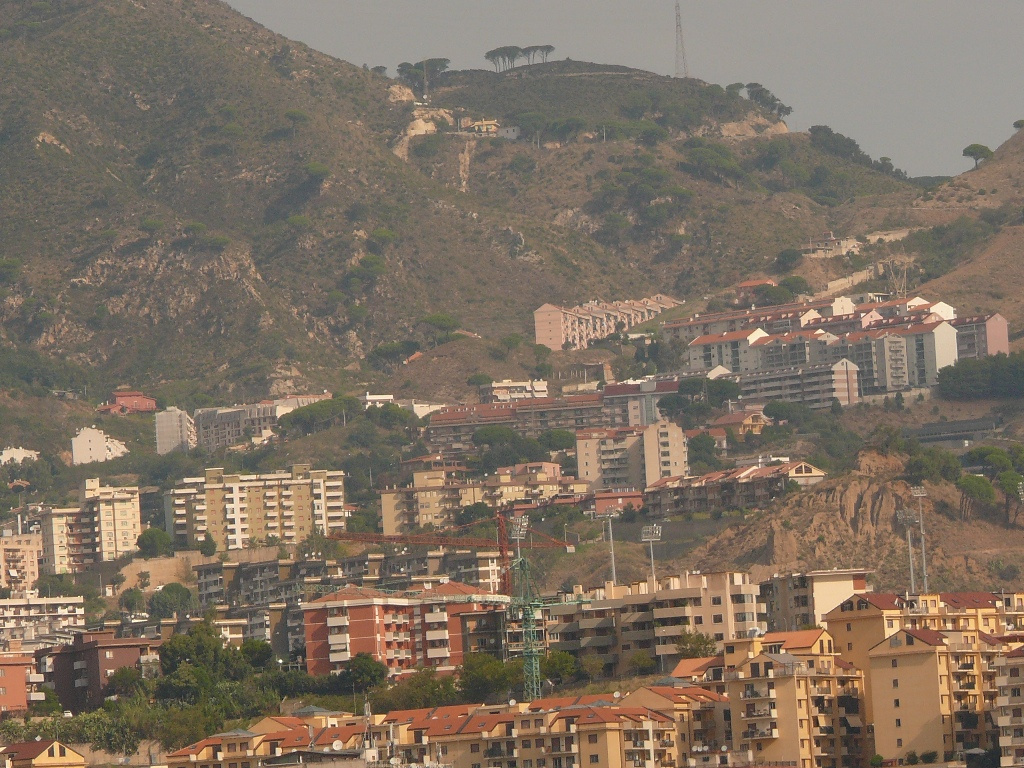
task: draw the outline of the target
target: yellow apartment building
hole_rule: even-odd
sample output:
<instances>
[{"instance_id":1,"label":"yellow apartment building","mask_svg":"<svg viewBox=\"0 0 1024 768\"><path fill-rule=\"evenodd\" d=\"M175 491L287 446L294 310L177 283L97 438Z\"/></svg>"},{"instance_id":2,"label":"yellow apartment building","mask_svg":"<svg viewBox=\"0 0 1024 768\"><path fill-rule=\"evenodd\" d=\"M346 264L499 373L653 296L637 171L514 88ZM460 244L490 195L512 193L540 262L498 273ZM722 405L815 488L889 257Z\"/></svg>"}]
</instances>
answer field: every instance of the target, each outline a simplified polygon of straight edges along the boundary
<instances>
[{"instance_id":1,"label":"yellow apartment building","mask_svg":"<svg viewBox=\"0 0 1024 768\"><path fill-rule=\"evenodd\" d=\"M817 629L794 632L776 633L726 644L724 657L726 685L730 704L734 754L749 763L794 765L798 768L851 768L862 764L865 750L861 700L862 673L841 659L830 634L826 630Z\"/></svg>"},{"instance_id":2,"label":"yellow apartment building","mask_svg":"<svg viewBox=\"0 0 1024 768\"><path fill-rule=\"evenodd\" d=\"M996 701L996 724L999 730L1000 768L1013 768L1017 766L1024 766L1024 648L1017 648L996 659L998 695Z\"/></svg>"},{"instance_id":3,"label":"yellow apartment building","mask_svg":"<svg viewBox=\"0 0 1024 768\"><path fill-rule=\"evenodd\" d=\"M731 762L732 733L728 699L723 695L697 687L682 687L652 686L639 689L623 696L621 701L624 706L639 706L671 716L675 724L675 739L681 759L680 766L685 762L686 768L708 768Z\"/></svg>"}]
</instances>

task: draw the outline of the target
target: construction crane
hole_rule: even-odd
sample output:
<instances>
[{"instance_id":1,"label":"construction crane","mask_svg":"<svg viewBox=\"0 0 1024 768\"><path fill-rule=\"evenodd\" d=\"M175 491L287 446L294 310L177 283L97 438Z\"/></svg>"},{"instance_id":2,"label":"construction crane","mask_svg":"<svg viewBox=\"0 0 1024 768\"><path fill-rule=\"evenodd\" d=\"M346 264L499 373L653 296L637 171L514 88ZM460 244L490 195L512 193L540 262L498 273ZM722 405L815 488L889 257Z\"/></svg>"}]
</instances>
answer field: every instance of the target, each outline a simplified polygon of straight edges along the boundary
<instances>
[{"instance_id":1,"label":"construction crane","mask_svg":"<svg viewBox=\"0 0 1024 768\"><path fill-rule=\"evenodd\" d=\"M391 534L356 532L336 532L329 534L329 538L346 541L381 544L486 548L496 548L499 553L501 572L500 593L515 598L514 570L512 559L513 551L511 546L508 528L510 520L529 520L524 517L509 517L498 511L491 520L497 525L497 539L458 535L458 531L478 525L488 520L479 520L466 525L454 527L446 531L427 534ZM540 549L563 549L570 554L576 550L574 546L537 530L526 527L525 532L530 538L520 542L517 548Z\"/></svg>"},{"instance_id":2,"label":"construction crane","mask_svg":"<svg viewBox=\"0 0 1024 768\"><path fill-rule=\"evenodd\" d=\"M524 701L533 701L541 697L541 674L540 661L543 654L543 640L537 626L537 617L541 615L542 602L531 575L529 561L522 555L521 546L529 533L528 519L524 517L510 519L510 538L516 542L516 555L512 569L514 573L515 590L510 607L511 617L513 624L518 620L522 638L522 648L524 687Z\"/></svg>"}]
</instances>

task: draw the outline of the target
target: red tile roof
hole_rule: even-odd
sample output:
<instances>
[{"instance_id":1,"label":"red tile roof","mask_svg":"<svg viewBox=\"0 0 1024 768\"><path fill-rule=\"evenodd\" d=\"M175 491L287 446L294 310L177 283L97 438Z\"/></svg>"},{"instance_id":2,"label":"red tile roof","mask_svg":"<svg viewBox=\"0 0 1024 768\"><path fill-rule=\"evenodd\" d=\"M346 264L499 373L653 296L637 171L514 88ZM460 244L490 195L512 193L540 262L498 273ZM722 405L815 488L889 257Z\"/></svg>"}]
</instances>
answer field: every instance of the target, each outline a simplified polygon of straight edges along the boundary
<instances>
[{"instance_id":1,"label":"red tile roof","mask_svg":"<svg viewBox=\"0 0 1024 768\"><path fill-rule=\"evenodd\" d=\"M928 629L905 629L905 633L931 646L944 646L946 638L945 634L939 631Z\"/></svg>"},{"instance_id":2,"label":"red tile roof","mask_svg":"<svg viewBox=\"0 0 1024 768\"><path fill-rule=\"evenodd\" d=\"M0 753L14 761L25 760L32 760L44 753L52 745L58 743L54 740L40 740L14 743L0 749Z\"/></svg>"},{"instance_id":3,"label":"red tile roof","mask_svg":"<svg viewBox=\"0 0 1024 768\"><path fill-rule=\"evenodd\" d=\"M952 592L948 593L939 593L940 600L949 607L958 608L981 608L992 607L996 605L998 599L994 594L986 592Z\"/></svg>"}]
</instances>

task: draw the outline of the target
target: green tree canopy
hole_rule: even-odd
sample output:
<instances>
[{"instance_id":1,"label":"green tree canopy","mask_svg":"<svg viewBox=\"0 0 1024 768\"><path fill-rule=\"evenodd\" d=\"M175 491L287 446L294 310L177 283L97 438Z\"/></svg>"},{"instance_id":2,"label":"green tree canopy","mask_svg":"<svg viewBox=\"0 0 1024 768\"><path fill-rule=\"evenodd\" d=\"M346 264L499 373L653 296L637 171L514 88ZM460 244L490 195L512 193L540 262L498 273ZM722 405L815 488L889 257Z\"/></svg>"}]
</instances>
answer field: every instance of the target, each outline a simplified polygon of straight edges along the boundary
<instances>
[{"instance_id":1,"label":"green tree canopy","mask_svg":"<svg viewBox=\"0 0 1024 768\"><path fill-rule=\"evenodd\" d=\"M173 543L170 535L165 531L159 528L153 528L151 527L142 532L137 541L137 545L140 555L146 559L173 555Z\"/></svg>"},{"instance_id":2,"label":"green tree canopy","mask_svg":"<svg viewBox=\"0 0 1024 768\"><path fill-rule=\"evenodd\" d=\"M153 594L149 601L149 613L151 618L157 619L170 618L176 615L182 616L195 613L198 609L198 602L194 594L187 587L175 582L171 582Z\"/></svg>"},{"instance_id":3,"label":"green tree canopy","mask_svg":"<svg viewBox=\"0 0 1024 768\"><path fill-rule=\"evenodd\" d=\"M976 169L980 162L991 158L994 154L992 150L984 145L976 143L969 145L963 149L962 156L973 159L975 164Z\"/></svg>"},{"instance_id":4,"label":"green tree canopy","mask_svg":"<svg viewBox=\"0 0 1024 768\"><path fill-rule=\"evenodd\" d=\"M714 639L710 636L695 630L684 629L680 635L676 645L678 653L685 659L710 657L717 654L717 645Z\"/></svg>"}]
</instances>

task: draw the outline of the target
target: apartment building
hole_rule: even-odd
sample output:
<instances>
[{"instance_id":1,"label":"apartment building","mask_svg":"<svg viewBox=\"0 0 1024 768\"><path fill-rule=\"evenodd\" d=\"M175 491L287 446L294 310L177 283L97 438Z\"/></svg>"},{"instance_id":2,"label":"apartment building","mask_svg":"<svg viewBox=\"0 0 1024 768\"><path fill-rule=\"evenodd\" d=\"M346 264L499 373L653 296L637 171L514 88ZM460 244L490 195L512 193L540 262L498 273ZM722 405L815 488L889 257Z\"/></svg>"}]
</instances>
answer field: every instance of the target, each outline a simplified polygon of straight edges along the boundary
<instances>
[{"instance_id":1,"label":"apartment building","mask_svg":"<svg viewBox=\"0 0 1024 768\"><path fill-rule=\"evenodd\" d=\"M210 452L242 442L254 436L259 436L276 426L277 419L295 409L331 398L331 393L325 392L320 394L302 395L290 395L257 403L222 407L196 409L193 415L197 444L203 451Z\"/></svg>"},{"instance_id":2,"label":"apartment building","mask_svg":"<svg viewBox=\"0 0 1024 768\"><path fill-rule=\"evenodd\" d=\"M752 466L718 471L695 477L679 476L668 477L655 481L643 491L644 504L653 519L704 512L750 508L762 508L773 499L784 494L789 483L794 482L803 487L809 487L823 481L827 476L824 471L800 460L762 467Z\"/></svg>"},{"instance_id":3,"label":"apartment building","mask_svg":"<svg viewBox=\"0 0 1024 768\"><path fill-rule=\"evenodd\" d=\"M765 605L768 631L793 631L822 624L827 614L848 598L870 591L867 579L873 571L862 569L821 570L775 576L762 582L760 596Z\"/></svg>"},{"instance_id":4,"label":"apartment building","mask_svg":"<svg viewBox=\"0 0 1024 768\"><path fill-rule=\"evenodd\" d=\"M84 629L85 625L84 598L80 596L72 597L43 597L33 590L23 592L13 593L11 597L0 599L0 642L8 645L34 640L59 633Z\"/></svg>"},{"instance_id":5,"label":"apartment building","mask_svg":"<svg viewBox=\"0 0 1024 768\"><path fill-rule=\"evenodd\" d=\"M720 643L766 629L759 616L765 609L759 601L759 588L746 573L730 572L707 573L685 572L659 579L655 586L649 581L618 585L608 582L602 587L586 591L579 587L572 595L563 595L564 602L544 606L545 627L550 650L563 650L579 657L584 655L601 659L605 676L629 674L631 659L637 654L645 654L655 661L662 672L670 671L681 658L676 645L683 631L698 631L711 636Z\"/></svg>"},{"instance_id":6,"label":"apartment building","mask_svg":"<svg viewBox=\"0 0 1024 768\"><path fill-rule=\"evenodd\" d=\"M17 653L0 653L0 714L5 717L10 713L25 713L31 704L45 700L45 693L39 689L43 677L36 672L34 657Z\"/></svg>"},{"instance_id":7,"label":"apartment building","mask_svg":"<svg viewBox=\"0 0 1024 768\"><path fill-rule=\"evenodd\" d=\"M186 412L172 406L155 414L155 426L156 450L158 455L165 455L175 450L188 451L197 446L197 437L195 424L191 416Z\"/></svg>"},{"instance_id":8,"label":"apartment building","mask_svg":"<svg viewBox=\"0 0 1024 768\"><path fill-rule=\"evenodd\" d=\"M734 764L735 758L731 751L733 738L731 713L727 696L698 687L683 687L651 686L638 689L621 697L622 706L636 706L669 715L675 724L673 737L681 766L684 753L687 768L713 768L718 766Z\"/></svg>"},{"instance_id":9,"label":"apartment building","mask_svg":"<svg viewBox=\"0 0 1024 768\"><path fill-rule=\"evenodd\" d=\"M773 633L724 644L725 681L731 712L734 752L747 755L747 762L770 765L792 765L801 768L851 768L862 765L865 759L864 722L861 718L862 672L841 659L832 637L823 629L795 632Z\"/></svg>"},{"instance_id":10,"label":"apartment building","mask_svg":"<svg viewBox=\"0 0 1024 768\"><path fill-rule=\"evenodd\" d=\"M856 364L844 358L832 364L827 363L753 372L742 375L737 378L743 399L762 401L779 400L802 403L812 409L830 408L836 400L844 407L860 402L860 370Z\"/></svg>"},{"instance_id":11,"label":"apartment building","mask_svg":"<svg viewBox=\"0 0 1024 768\"><path fill-rule=\"evenodd\" d=\"M1013 768L1024 765L1024 687L1021 683L1024 678L1024 647L1019 647L995 658L997 694L995 716L1000 752L1000 768Z\"/></svg>"},{"instance_id":12,"label":"apartment building","mask_svg":"<svg viewBox=\"0 0 1024 768\"><path fill-rule=\"evenodd\" d=\"M645 427L622 427L613 429L581 430L576 434L576 447L577 465L580 478L591 491L608 488L625 488L642 489L662 478L688 474L687 441L680 426L668 421L659 421Z\"/></svg>"},{"instance_id":13,"label":"apartment building","mask_svg":"<svg viewBox=\"0 0 1024 768\"><path fill-rule=\"evenodd\" d=\"M610 427L614 428L623 427L648 426L664 419L658 408L658 402L665 396L677 394L679 381L676 377L669 379L648 379L637 381L630 381L606 385L603 390L603 408L608 417Z\"/></svg>"},{"instance_id":14,"label":"apartment building","mask_svg":"<svg viewBox=\"0 0 1024 768\"><path fill-rule=\"evenodd\" d=\"M588 484L571 476L563 475L559 464L551 462L534 462L499 468L491 475L481 480L467 481L463 479L463 472L457 468L425 470L414 472L412 486L387 488L381 492L381 502L383 529L385 534L405 533L428 526L444 529L454 525L456 514L465 507L481 502L495 510L514 502L526 501L541 503L559 496L574 497L587 491Z\"/></svg>"},{"instance_id":15,"label":"apartment building","mask_svg":"<svg viewBox=\"0 0 1024 768\"><path fill-rule=\"evenodd\" d=\"M876 752L886 758L899 759L911 751L919 753L934 752L943 760L952 760L972 749L988 750L999 747L999 732L997 724L997 662L1008 648L1003 640L976 630L939 631L934 629L899 629L869 651L870 694Z\"/></svg>"},{"instance_id":16,"label":"apartment building","mask_svg":"<svg viewBox=\"0 0 1024 768\"><path fill-rule=\"evenodd\" d=\"M646 299L609 302L595 301L569 308L546 303L534 311L536 343L558 352L564 349L584 349L592 342L651 319L666 310L681 304L678 300L659 294Z\"/></svg>"},{"instance_id":17,"label":"apartment building","mask_svg":"<svg viewBox=\"0 0 1024 768\"><path fill-rule=\"evenodd\" d=\"M548 398L548 382L541 379L537 380L515 381L506 379L501 381L495 381L480 387L480 402L485 403L506 403L521 400L536 398Z\"/></svg>"},{"instance_id":18,"label":"apartment building","mask_svg":"<svg viewBox=\"0 0 1024 768\"><path fill-rule=\"evenodd\" d=\"M39 519L42 541L41 572L47 574L78 573L99 562L111 561L137 550L137 542L142 530L139 488L135 486L104 486L98 478L91 478L84 481L79 493L80 503L78 507L66 508L47 508L42 511Z\"/></svg>"},{"instance_id":19,"label":"apartment building","mask_svg":"<svg viewBox=\"0 0 1024 768\"><path fill-rule=\"evenodd\" d=\"M506 426L525 437L536 438L543 432L555 429L573 431L608 426L608 417L603 408L602 394L583 394L557 398L538 398L502 403L451 406L431 414L425 433L425 439L432 452L450 454L476 451L472 438L477 429L487 426Z\"/></svg>"},{"instance_id":20,"label":"apartment building","mask_svg":"<svg viewBox=\"0 0 1024 768\"><path fill-rule=\"evenodd\" d=\"M477 621L471 624L477 635L467 643L470 628L467 622L488 613L503 614L511 600L507 596L488 593L474 587L442 579L428 587L401 593L389 593L371 588L348 586L303 605L305 631L306 667L310 674L325 674L339 670L359 652L369 653L387 666L390 675L397 676L421 667L428 667L443 673L451 673L462 664L463 654L486 643L478 635L483 629ZM499 643L503 625L496 620L493 628L494 640Z\"/></svg>"},{"instance_id":21,"label":"apartment building","mask_svg":"<svg viewBox=\"0 0 1024 768\"><path fill-rule=\"evenodd\" d=\"M32 588L39 577L39 563L43 556L43 545L42 534L38 532L24 533L11 529L5 529L0 532L0 587L17 592L23 592Z\"/></svg>"},{"instance_id":22,"label":"apartment building","mask_svg":"<svg viewBox=\"0 0 1024 768\"><path fill-rule=\"evenodd\" d=\"M109 679L120 667L136 668L146 676L156 675L159 666L158 641L141 638L116 638L112 630L84 632L76 635L71 644L42 649L35 652L37 668L44 678L44 683L54 688L64 709L79 712L98 707L103 703Z\"/></svg>"},{"instance_id":23,"label":"apartment building","mask_svg":"<svg viewBox=\"0 0 1024 768\"><path fill-rule=\"evenodd\" d=\"M228 474L221 468L207 469L202 477L184 478L164 496L166 528L180 545L195 547L209 534L217 544L218 550L245 549L254 541L266 541L270 536L285 544L299 543L314 532L327 533L344 530L349 511L344 504L344 471L313 470L309 465L295 465L288 471L248 475Z\"/></svg>"},{"instance_id":24,"label":"apartment building","mask_svg":"<svg viewBox=\"0 0 1024 768\"><path fill-rule=\"evenodd\" d=\"M128 454L128 450L124 443L108 436L101 430L91 427L83 427L71 440L72 463L76 466L89 463L108 461Z\"/></svg>"},{"instance_id":25,"label":"apartment building","mask_svg":"<svg viewBox=\"0 0 1024 768\"><path fill-rule=\"evenodd\" d=\"M1008 324L1005 318L997 312L993 314L969 316L950 320L957 333L957 359L977 358L998 354L1009 354Z\"/></svg>"}]
</instances>

